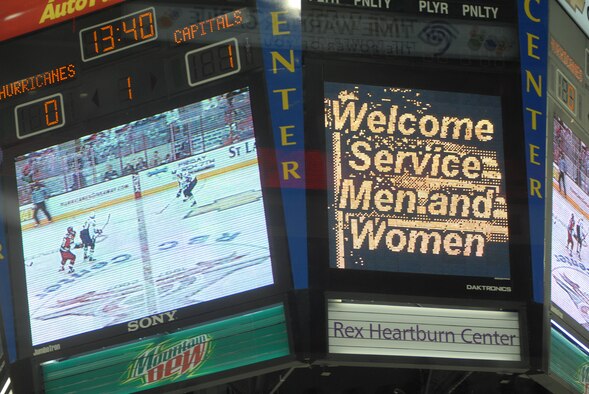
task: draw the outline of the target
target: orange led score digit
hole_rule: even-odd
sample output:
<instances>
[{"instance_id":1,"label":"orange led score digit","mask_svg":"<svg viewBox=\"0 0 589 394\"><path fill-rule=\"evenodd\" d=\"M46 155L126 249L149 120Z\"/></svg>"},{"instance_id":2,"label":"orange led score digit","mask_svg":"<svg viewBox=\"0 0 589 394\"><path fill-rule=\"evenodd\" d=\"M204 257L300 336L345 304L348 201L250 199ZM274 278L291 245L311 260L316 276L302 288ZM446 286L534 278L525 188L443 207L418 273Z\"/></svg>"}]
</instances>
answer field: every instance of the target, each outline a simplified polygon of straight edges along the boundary
<instances>
[{"instance_id":1,"label":"orange led score digit","mask_svg":"<svg viewBox=\"0 0 589 394\"><path fill-rule=\"evenodd\" d=\"M45 122L46 126L52 126L58 124L60 120L58 103L56 98L53 98L44 102L44 106Z\"/></svg>"}]
</instances>

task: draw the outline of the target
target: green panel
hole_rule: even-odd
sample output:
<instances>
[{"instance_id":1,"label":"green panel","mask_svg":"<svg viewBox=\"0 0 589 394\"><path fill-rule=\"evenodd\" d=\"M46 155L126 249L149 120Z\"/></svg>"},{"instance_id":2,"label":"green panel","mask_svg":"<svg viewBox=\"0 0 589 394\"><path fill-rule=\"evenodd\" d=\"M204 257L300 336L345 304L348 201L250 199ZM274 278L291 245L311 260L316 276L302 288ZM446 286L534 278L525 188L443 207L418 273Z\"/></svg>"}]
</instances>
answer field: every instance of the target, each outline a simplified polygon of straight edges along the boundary
<instances>
[{"instance_id":1,"label":"green panel","mask_svg":"<svg viewBox=\"0 0 589 394\"><path fill-rule=\"evenodd\" d=\"M589 355L573 343L558 331L552 328L551 341L550 363L549 367L550 373L555 375L569 384L571 388L580 393L585 393L585 383L589 384Z\"/></svg>"},{"instance_id":2,"label":"green panel","mask_svg":"<svg viewBox=\"0 0 589 394\"><path fill-rule=\"evenodd\" d=\"M46 393L123 393L154 388L160 386L285 356L289 354L288 339L283 305L274 307L191 328L171 334L163 335L131 343L105 350L56 362L46 363L43 367Z\"/></svg>"}]
</instances>

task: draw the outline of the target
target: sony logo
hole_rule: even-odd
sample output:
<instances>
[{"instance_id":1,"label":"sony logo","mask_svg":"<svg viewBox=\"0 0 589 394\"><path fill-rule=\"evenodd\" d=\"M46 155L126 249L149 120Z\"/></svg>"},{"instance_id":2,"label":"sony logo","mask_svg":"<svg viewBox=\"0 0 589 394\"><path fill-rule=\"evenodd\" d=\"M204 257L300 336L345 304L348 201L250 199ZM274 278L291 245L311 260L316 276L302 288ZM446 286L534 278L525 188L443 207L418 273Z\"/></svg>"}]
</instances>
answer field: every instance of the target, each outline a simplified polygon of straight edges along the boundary
<instances>
[{"instance_id":1,"label":"sony logo","mask_svg":"<svg viewBox=\"0 0 589 394\"><path fill-rule=\"evenodd\" d=\"M128 323L128 332L132 332L139 329L143 329L160 324L176 320L175 316L177 309L172 311L146 317L132 321Z\"/></svg>"}]
</instances>

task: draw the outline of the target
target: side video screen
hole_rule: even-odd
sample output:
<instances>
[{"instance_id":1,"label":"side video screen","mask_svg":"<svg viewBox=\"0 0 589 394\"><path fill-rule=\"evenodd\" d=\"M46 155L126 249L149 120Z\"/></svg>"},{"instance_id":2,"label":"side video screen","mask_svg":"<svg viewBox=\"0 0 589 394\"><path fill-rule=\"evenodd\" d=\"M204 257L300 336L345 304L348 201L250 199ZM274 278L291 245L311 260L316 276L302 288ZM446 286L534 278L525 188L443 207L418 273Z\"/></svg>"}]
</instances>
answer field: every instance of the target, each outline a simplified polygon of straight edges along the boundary
<instances>
[{"instance_id":1,"label":"side video screen","mask_svg":"<svg viewBox=\"0 0 589 394\"><path fill-rule=\"evenodd\" d=\"M555 116L553 120L553 144L554 148L553 163L552 194L552 215L551 300L555 304L585 329L589 331L589 264L584 263L589 259L589 252L587 235L589 230L588 220L589 216L589 151L586 144L571 129L563 120Z\"/></svg>"},{"instance_id":2,"label":"side video screen","mask_svg":"<svg viewBox=\"0 0 589 394\"><path fill-rule=\"evenodd\" d=\"M325 126L328 163L328 198L330 245L330 264L332 268L431 274L510 278L508 219L505 181L501 97L450 92L327 82L325 86Z\"/></svg>"},{"instance_id":3,"label":"side video screen","mask_svg":"<svg viewBox=\"0 0 589 394\"><path fill-rule=\"evenodd\" d=\"M16 157L17 182L27 294L33 346L69 337L140 318L251 290L274 283L250 100L249 89L241 89Z\"/></svg>"}]
</instances>

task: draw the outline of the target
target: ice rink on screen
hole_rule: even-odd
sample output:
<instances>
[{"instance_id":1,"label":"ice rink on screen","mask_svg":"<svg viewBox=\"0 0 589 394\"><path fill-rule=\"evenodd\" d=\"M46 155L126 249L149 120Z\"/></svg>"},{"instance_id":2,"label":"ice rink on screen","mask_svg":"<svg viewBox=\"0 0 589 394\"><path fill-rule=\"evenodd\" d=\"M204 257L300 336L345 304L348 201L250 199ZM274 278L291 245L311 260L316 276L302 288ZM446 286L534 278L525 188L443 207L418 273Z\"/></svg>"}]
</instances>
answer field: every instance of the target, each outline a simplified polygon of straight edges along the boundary
<instances>
[{"instance_id":1,"label":"ice rink on screen","mask_svg":"<svg viewBox=\"0 0 589 394\"><path fill-rule=\"evenodd\" d=\"M567 195L558 188L558 172L556 172L553 181L552 227L551 264L551 288L552 294L551 299L563 310L580 324L589 329L589 245L589 235L583 242L579 253L577 253L577 240L573 236L574 244L572 249L567 247L568 234L567 230L572 213L576 223L580 217L584 222L584 231L589 233L589 207L585 204L589 204L589 197L570 177L566 176L566 183Z\"/></svg>"},{"instance_id":2,"label":"ice rink on screen","mask_svg":"<svg viewBox=\"0 0 589 394\"><path fill-rule=\"evenodd\" d=\"M78 244L81 227L88 216L87 212L23 231L25 265L33 346L116 324L234 294L272 284L273 280L263 204L257 162L200 180L193 191L198 206L193 207L176 197L177 189L171 188L95 210L97 227L105 229L97 241L93 262L83 261L83 249L71 249L76 256L75 273L59 272L61 258L59 248L68 226L74 227ZM173 179L170 173L160 175Z\"/></svg>"}]
</instances>

